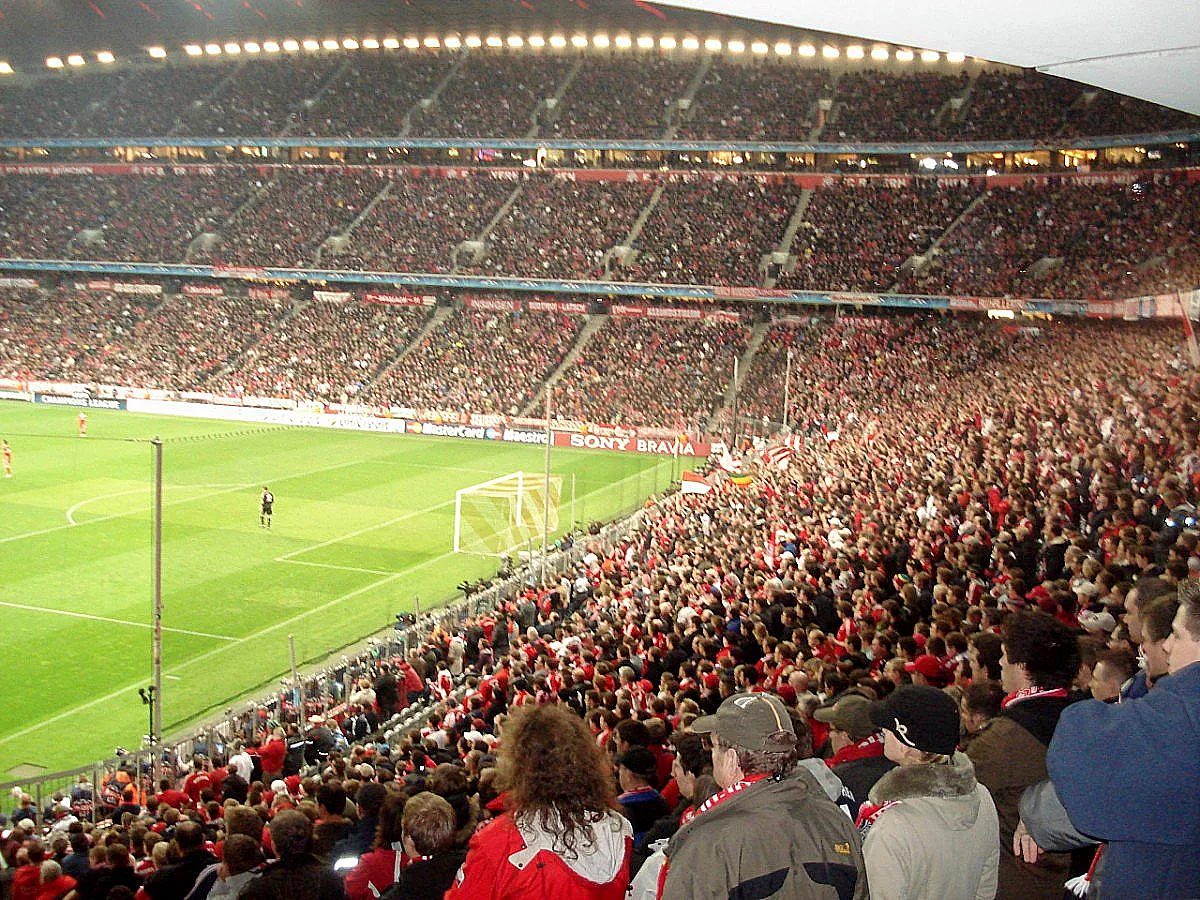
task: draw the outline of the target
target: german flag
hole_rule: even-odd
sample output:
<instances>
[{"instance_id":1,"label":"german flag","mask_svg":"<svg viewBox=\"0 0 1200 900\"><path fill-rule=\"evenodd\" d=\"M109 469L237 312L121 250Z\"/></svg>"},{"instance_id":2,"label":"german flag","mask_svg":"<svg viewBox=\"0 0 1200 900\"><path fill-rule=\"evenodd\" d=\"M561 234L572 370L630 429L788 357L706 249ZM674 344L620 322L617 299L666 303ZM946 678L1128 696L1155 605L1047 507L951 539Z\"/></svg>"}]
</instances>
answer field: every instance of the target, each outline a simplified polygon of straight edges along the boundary
<instances>
[{"instance_id":1,"label":"german flag","mask_svg":"<svg viewBox=\"0 0 1200 900\"><path fill-rule=\"evenodd\" d=\"M736 472L731 474L729 480L735 486L743 488L751 486L755 483L755 479L752 474L745 472Z\"/></svg>"}]
</instances>

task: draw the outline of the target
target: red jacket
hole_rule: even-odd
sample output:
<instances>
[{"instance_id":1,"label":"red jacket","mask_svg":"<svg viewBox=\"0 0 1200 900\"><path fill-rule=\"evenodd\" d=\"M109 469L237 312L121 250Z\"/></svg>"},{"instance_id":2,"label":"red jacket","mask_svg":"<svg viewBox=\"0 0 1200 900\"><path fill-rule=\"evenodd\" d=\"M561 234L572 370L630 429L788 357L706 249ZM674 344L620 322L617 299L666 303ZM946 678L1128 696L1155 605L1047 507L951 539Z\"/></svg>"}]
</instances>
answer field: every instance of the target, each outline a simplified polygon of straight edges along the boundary
<instances>
[{"instance_id":1,"label":"red jacket","mask_svg":"<svg viewBox=\"0 0 1200 900\"><path fill-rule=\"evenodd\" d=\"M627 820L613 812L595 827L597 850L584 863L568 861L549 849L531 849L509 814L505 813L477 832L471 840L467 857L454 886L445 894L445 900L624 900L630 877L632 835ZM581 868L608 880L596 881L579 873ZM546 841L553 842L553 836L546 835Z\"/></svg>"},{"instance_id":2,"label":"red jacket","mask_svg":"<svg viewBox=\"0 0 1200 900\"><path fill-rule=\"evenodd\" d=\"M14 872L10 888L12 900L36 900L41 892L41 870L40 865L25 864L19 867Z\"/></svg>"},{"instance_id":3,"label":"red jacket","mask_svg":"<svg viewBox=\"0 0 1200 900\"><path fill-rule=\"evenodd\" d=\"M264 775L281 773L287 750L286 742L279 738L273 736L260 748L259 755Z\"/></svg>"},{"instance_id":4,"label":"red jacket","mask_svg":"<svg viewBox=\"0 0 1200 900\"><path fill-rule=\"evenodd\" d=\"M358 865L346 875L345 886L347 900L374 900L395 883L400 873L407 863L404 854L393 849L378 848L360 857Z\"/></svg>"}]
</instances>

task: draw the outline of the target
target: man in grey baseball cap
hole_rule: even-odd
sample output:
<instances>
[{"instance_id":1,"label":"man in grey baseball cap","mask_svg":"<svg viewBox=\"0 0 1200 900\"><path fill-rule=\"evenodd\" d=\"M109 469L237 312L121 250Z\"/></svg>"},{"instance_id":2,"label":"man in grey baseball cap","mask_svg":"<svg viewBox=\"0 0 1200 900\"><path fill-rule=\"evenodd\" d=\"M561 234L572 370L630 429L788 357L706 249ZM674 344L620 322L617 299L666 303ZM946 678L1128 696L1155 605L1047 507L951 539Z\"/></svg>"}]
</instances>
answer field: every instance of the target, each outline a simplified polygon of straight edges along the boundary
<instances>
[{"instance_id":1,"label":"man in grey baseball cap","mask_svg":"<svg viewBox=\"0 0 1200 900\"><path fill-rule=\"evenodd\" d=\"M796 726L780 698L768 693L742 693L726 698L715 714L695 720L692 730L705 736L712 748L713 776L721 790L685 814L680 828L667 846L667 868L662 894L663 900L749 896L770 897L774 900L867 900L868 890L859 837L848 817L831 801L808 774L797 768Z\"/></svg>"}]
</instances>

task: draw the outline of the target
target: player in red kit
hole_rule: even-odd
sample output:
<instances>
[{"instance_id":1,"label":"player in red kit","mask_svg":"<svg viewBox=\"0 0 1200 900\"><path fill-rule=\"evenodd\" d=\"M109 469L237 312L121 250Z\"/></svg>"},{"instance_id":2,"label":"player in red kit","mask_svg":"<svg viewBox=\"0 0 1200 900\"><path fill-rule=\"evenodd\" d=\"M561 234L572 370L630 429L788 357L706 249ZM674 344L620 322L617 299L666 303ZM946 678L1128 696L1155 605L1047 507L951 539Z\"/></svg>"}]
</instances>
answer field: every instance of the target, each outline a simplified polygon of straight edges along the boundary
<instances>
[{"instance_id":1,"label":"player in red kit","mask_svg":"<svg viewBox=\"0 0 1200 900\"><path fill-rule=\"evenodd\" d=\"M0 457L2 457L4 474L4 478L11 478L13 474L12 461L12 450L6 439L0 442Z\"/></svg>"},{"instance_id":2,"label":"player in red kit","mask_svg":"<svg viewBox=\"0 0 1200 900\"><path fill-rule=\"evenodd\" d=\"M87 436L87 414L84 412L80 412L78 416L78 426L79 434L82 438Z\"/></svg>"}]
</instances>

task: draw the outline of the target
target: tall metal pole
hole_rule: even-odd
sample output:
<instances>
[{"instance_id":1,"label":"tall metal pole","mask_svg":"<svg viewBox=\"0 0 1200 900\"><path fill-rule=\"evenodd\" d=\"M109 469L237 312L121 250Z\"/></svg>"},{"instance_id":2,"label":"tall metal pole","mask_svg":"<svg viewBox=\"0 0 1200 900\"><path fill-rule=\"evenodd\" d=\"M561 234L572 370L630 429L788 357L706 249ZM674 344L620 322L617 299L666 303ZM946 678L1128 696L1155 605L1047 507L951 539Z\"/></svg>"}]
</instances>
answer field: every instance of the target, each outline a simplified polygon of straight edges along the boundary
<instances>
[{"instance_id":1,"label":"tall metal pole","mask_svg":"<svg viewBox=\"0 0 1200 900\"><path fill-rule=\"evenodd\" d=\"M545 449L544 472L543 534L542 549L542 558L540 568L541 582L545 582L549 542L550 522L549 518L550 502L551 452L552 436L551 421L552 399L552 386L548 384L546 391L545 418Z\"/></svg>"},{"instance_id":2,"label":"tall metal pole","mask_svg":"<svg viewBox=\"0 0 1200 900\"><path fill-rule=\"evenodd\" d=\"M784 419L783 423L786 430L790 424L790 375L793 357L793 351L790 347L787 352L786 362L785 377L784 410Z\"/></svg>"},{"instance_id":3,"label":"tall metal pole","mask_svg":"<svg viewBox=\"0 0 1200 900\"><path fill-rule=\"evenodd\" d=\"M163 483L163 441L157 436L153 439L155 475L154 479L153 596L152 660L153 680L151 743L155 747L162 739L163 720L162 715L162 620L163 610L162 587L162 515ZM160 777L161 754L155 749L152 770L155 784Z\"/></svg>"},{"instance_id":4,"label":"tall metal pole","mask_svg":"<svg viewBox=\"0 0 1200 900\"><path fill-rule=\"evenodd\" d=\"M302 726L305 720L300 680L297 663L294 635L289 633L288 638L290 663L293 692L293 703L299 721Z\"/></svg>"}]
</instances>

